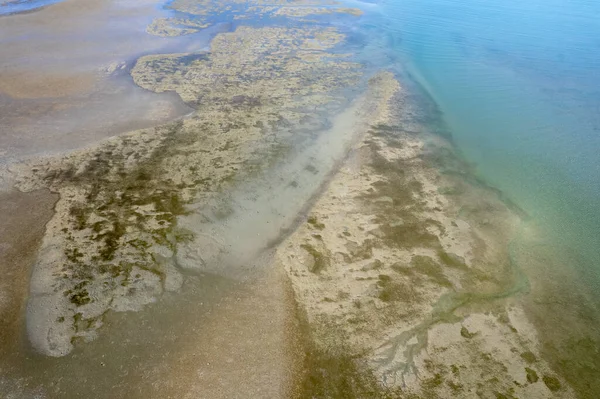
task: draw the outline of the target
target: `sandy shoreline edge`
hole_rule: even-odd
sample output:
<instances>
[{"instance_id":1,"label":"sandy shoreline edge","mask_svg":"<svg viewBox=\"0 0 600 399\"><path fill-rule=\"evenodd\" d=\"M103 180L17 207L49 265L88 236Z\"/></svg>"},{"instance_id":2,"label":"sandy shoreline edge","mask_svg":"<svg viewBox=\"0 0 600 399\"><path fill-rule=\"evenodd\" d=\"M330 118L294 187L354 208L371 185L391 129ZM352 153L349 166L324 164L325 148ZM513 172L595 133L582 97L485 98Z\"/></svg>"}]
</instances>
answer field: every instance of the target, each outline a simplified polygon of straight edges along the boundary
<instances>
[{"instance_id":1,"label":"sandy shoreline edge","mask_svg":"<svg viewBox=\"0 0 600 399\"><path fill-rule=\"evenodd\" d=\"M518 215L508 209L496 192L462 179L463 168L445 140L428 134L412 120L410 106L401 90L395 94L393 111L374 116L371 129L356 147L312 209L306 222L277 248L278 264L288 272L310 337L309 378L303 382L306 396L344 395L343 387L351 387L352 397L465 397L476 394L480 397L574 397L574 393L542 355L538 334L520 298L529 291L526 277L511 263L510 240L518 233L521 222ZM454 168L454 176L441 168Z\"/></svg>"}]
</instances>

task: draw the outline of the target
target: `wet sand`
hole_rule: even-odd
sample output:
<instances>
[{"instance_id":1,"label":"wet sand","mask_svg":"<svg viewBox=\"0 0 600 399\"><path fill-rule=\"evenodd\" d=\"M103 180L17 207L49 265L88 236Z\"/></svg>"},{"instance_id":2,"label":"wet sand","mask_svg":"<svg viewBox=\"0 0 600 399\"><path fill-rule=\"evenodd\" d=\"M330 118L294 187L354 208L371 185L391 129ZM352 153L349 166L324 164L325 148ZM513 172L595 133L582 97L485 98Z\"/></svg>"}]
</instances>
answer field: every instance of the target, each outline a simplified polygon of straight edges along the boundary
<instances>
[{"instance_id":1,"label":"wet sand","mask_svg":"<svg viewBox=\"0 0 600 399\"><path fill-rule=\"evenodd\" d=\"M43 153L56 153L81 147L106 137L145 127L157 125L189 113L190 109L176 95L150 93L134 85L127 70L139 55L165 48L187 48L191 42L153 36L146 34L146 27L153 18L162 15L155 1L134 2L68 0L29 13L4 16L0 26L0 157L4 162ZM208 44L211 32L196 35L192 45L202 47Z\"/></svg>"},{"instance_id":2,"label":"wet sand","mask_svg":"<svg viewBox=\"0 0 600 399\"><path fill-rule=\"evenodd\" d=\"M144 312L110 314L105 320L105 328L111 332L90 343L80 346L70 356L59 358L42 356L28 349L26 336L2 360L1 393L9 392L20 397L31 397L36 393L48 398L81 397L108 398L198 398L293 397L301 371L303 354L299 345L293 298L288 282L281 269L266 269L262 258L246 279L231 279L209 274L190 277L183 289L176 294L163 296L160 302L147 308Z\"/></svg>"},{"instance_id":3,"label":"wet sand","mask_svg":"<svg viewBox=\"0 0 600 399\"><path fill-rule=\"evenodd\" d=\"M327 124L322 115L309 117L310 108L319 105L331 110L341 110L343 103L337 89L350 83L358 65L336 59L324 66L318 63L342 37L332 29L270 29L247 29L225 36L209 62L208 56L188 57L206 63L187 66L188 54L160 55L154 60L184 60L179 69L208 67L217 72L223 58L234 62L232 69L249 66L229 44L244 36L246 56L254 56L251 45L268 54L277 45L282 50L270 66L257 57L252 67L258 70L282 68L286 74L273 81L259 75L251 79L252 89L235 86L212 93L220 101L198 101L208 81L201 75L189 74L192 80L183 85L170 78L168 62L164 71L148 56L137 62L135 80L150 91L163 92L165 84L171 84L185 101L202 111L190 118L153 129L140 130L63 154L38 156L9 165L7 176L23 191L31 192L38 185L61 195L36 260L30 288L27 327L2 360L1 392L25 396L37 394L47 397L139 397L149 395L200 397L291 397L300 377L303 354L297 343L296 306L283 270L271 267L262 252L292 222L344 150L344 143L353 137L346 127L332 131L331 142L342 146L332 153L313 151L319 142L310 128L322 130ZM263 176L263 170L276 167L281 158L277 151L288 146L292 150L304 148L289 176L281 176L283 190L296 180L298 199L291 208L275 212L268 219L243 221L245 204L233 211L251 235L250 223L258 221L265 236L253 242L258 247L233 258L233 264L221 265L205 256L210 268L201 268L207 261L191 259L181 266L177 240L197 234L176 224L190 209L206 206L233 187L245 181L252 192L269 183L270 175ZM52 97L43 98L47 92L36 92L34 101L48 100L49 107L62 108L56 96L63 93L73 102L73 93L51 92ZM9 107L32 99L12 91L6 102ZM124 229L121 223L133 216L145 219ZM297 104L295 88L305 89L306 97ZM290 52L285 46L294 38L301 39ZM298 121L300 136L290 135ZM249 79L230 72L231 80ZM228 245L233 245L235 232L229 232ZM56 358L43 356L30 346L31 341L35 348ZM201 41L180 51L200 48ZM138 250L139 260L132 260L132 249ZM301 80L290 87L288 76ZM247 197L253 193L243 190L237 196ZM271 102L268 95L278 95L278 102ZM164 83L156 77L167 73ZM313 162L323 168L317 174ZM89 211L76 211L84 204ZM16 124L24 122L16 115Z\"/></svg>"},{"instance_id":4,"label":"wet sand","mask_svg":"<svg viewBox=\"0 0 600 399\"><path fill-rule=\"evenodd\" d=\"M0 91L14 98L37 98L60 97L91 92L99 77L98 70L102 65L117 61L122 61L122 57L136 52L134 45L136 39L143 39L144 18L140 16L156 13L152 9L153 2L141 3L137 10L139 14L137 18L131 18L130 10L116 6L115 2L105 0L94 2L71 0L56 4L31 13L9 16L2 19L0 35L3 39L0 54L2 61L2 76L0 80ZM113 29L106 29L111 18L115 20ZM126 40L122 40L137 30L141 32ZM124 29L122 23L134 23L132 27ZM96 45L108 51L98 53Z\"/></svg>"},{"instance_id":5,"label":"wet sand","mask_svg":"<svg viewBox=\"0 0 600 399\"><path fill-rule=\"evenodd\" d=\"M31 267L37 255L45 229L45 225L53 215L53 209L58 197L45 190L41 190L28 193L23 193L14 191L0 193L0 247L0 273L3 277L0 282L0 317L2 321L0 331L0 354L4 353L12 347L21 337L24 320L26 301L29 288L29 279L31 272Z\"/></svg>"}]
</instances>

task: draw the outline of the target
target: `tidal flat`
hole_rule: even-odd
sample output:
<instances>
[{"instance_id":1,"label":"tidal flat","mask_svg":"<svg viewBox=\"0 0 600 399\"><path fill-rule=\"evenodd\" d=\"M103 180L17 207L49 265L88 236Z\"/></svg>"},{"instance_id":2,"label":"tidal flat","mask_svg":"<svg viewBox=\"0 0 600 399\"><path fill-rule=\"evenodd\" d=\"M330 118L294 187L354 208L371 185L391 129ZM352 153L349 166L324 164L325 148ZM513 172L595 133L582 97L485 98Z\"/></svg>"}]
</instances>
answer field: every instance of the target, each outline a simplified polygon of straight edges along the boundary
<instances>
[{"instance_id":1,"label":"tidal flat","mask_svg":"<svg viewBox=\"0 0 600 399\"><path fill-rule=\"evenodd\" d=\"M64 148L25 150L17 156L6 153L1 166L3 228L0 232L3 268L11 283L0 285L3 319L0 370L0 394L9 397L55 397L134 398L138 397L425 398L468 397L501 398L584 397L595 390L593 351L571 353L564 348L565 330L553 336L540 328L550 323L546 282L515 257L529 255L513 245L527 215L491 187L478 180L447 137L432 130L427 109L405 71L393 62L377 65L357 46L365 40L352 26L370 10L332 1L248 1L176 0L163 4L132 5L131 13L109 1L90 11L77 0L69 0L33 13L3 18L43 18L44 12L87 11L86 18L118 11L139 24L131 31L144 38L138 50L124 49L112 63L91 51L84 64L90 83L64 91L54 78L57 64L42 69L51 84L24 86L0 79L0 98L9 110L28 108L22 93L46 104L86 103L111 85L138 90L148 102L166 101L171 112L153 111L131 130L113 127ZM594 348L596 337L586 329L589 319L573 317L571 339ZM68 129L55 133L63 139L74 132ZM6 126L18 126L21 118L12 118ZM6 53L24 51L15 45Z\"/></svg>"}]
</instances>

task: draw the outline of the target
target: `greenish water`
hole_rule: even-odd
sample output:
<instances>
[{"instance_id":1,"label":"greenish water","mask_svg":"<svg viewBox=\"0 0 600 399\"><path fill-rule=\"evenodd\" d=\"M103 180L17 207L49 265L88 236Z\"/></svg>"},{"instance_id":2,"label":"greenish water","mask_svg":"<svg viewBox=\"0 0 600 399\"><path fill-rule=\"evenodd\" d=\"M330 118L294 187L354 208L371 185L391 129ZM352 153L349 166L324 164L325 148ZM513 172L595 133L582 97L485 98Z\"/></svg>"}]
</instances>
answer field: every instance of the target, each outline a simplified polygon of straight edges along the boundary
<instances>
[{"instance_id":1,"label":"greenish water","mask_svg":"<svg viewBox=\"0 0 600 399\"><path fill-rule=\"evenodd\" d=\"M396 69L407 86L413 82L419 87L422 110L429 114L429 129L448 136L481 183L498 189L508 204L514 205L526 215L517 236L511 238L510 251L515 269L524 280L503 294L521 296L529 317L538 331L542 356L572 385L578 398L599 398L600 342L600 159L600 51L600 5L586 0L563 1L437 0L390 0L361 5L367 12L356 35L366 62L375 68L383 66Z\"/></svg>"},{"instance_id":2,"label":"greenish water","mask_svg":"<svg viewBox=\"0 0 600 399\"><path fill-rule=\"evenodd\" d=\"M428 1L391 0L377 4L365 4L371 18L365 18L366 30L379 40L378 51L402 64L435 102L455 143L467 161L473 164L476 174L491 185L498 188L530 216L529 225L536 230L536 242L557 251L568 259L561 267L571 267L595 287L600 286L600 104L600 43L599 4L589 1L514 1L434 0Z\"/></svg>"}]
</instances>

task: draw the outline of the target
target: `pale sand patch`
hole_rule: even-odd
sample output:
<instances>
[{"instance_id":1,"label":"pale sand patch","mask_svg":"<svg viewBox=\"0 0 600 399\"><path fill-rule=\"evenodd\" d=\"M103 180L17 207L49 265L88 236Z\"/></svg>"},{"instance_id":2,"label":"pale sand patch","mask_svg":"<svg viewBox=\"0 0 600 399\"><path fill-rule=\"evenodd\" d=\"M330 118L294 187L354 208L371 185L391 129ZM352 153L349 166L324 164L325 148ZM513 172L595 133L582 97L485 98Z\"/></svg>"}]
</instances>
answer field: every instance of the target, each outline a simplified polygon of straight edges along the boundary
<instances>
[{"instance_id":1,"label":"pale sand patch","mask_svg":"<svg viewBox=\"0 0 600 399\"><path fill-rule=\"evenodd\" d=\"M31 59L32 53L43 54L48 52L46 48L47 40L40 40L39 44L29 41L25 43L17 39L13 39L36 32L47 32L48 37L61 32L76 32L82 28L91 14L99 13L107 9L111 2L107 0L95 1L67 0L31 13L20 14L3 18L0 30L0 36L4 39L0 48L0 56L4 69L0 77L0 92L15 98L38 98L61 97L89 92L97 81L97 77L94 71L79 71L71 65L66 68L49 69L40 64L31 69L31 65L25 66L18 60ZM61 44L55 43L50 46L55 49ZM55 55L66 51L54 51Z\"/></svg>"},{"instance_id":2,"label":"pale sand patch","mask_svg":"<svg viewBox=\"0 0 600 399\"><path fill-rule=\"evenodd\" d=\"M187 35L198 32L199 30L210 26L210 24L197 21L196 20L179 18L155 18L152 22L146 29L149 34L164 37L171 37Z\"/></svg>"},{"instance_id":3,"label":"pale sand patch","mask_svg":"<svg viewBox=\"0 0 600 399\"><path fill-rule=\"evenodd\" d=\"M0 93L19 99L62 97L85 94L91 92L102 77L98 70L102 64L116 60L120 61L140 52L140 48L149 51L163 45L144 32L145 20L159 12L155 7L156 2L147 0L138 1L128 0L120 2L109 0L88 1L84 0L66 0L33 12L2 17L0 28Z\"/></svg>"},{"instance_id":4,"label":"pale sand patch","mask_svg":"<svg viewBox=\"0 0 600 399\"><path fill-rule=\"evenodd\" d=\"M145 30L152 17L166 14L156 7L156 1L112 0L87 1L83 0L67 0L31 13L3 16L0 25L0 142L2 162L19 160L32 155L57 153L79 148L107 137L169 121L188 113L190 109L173 93L160 96L137 87L131 81L125 68L141 53L147 54L165 46L164 39L147 34ZM168 43L172 47L190 49L194 46L205 47L210 38L210 33L197 35L193 45L176 39Z\"/></svg>"},{"instance_id":5,"label":"pale sand patch","mask_svg":"<svg viewBox=\"0 0 600 399\"><path fill-rule=\"evenodd\" d=\"M363 14L362 10L356 8L328 7L292 7L282 7L277 9L272 15L291 17L303 17L311 15L324 15L337 13L353 15L354 16L360 16Z\"/></svg>"}]
</instances>

